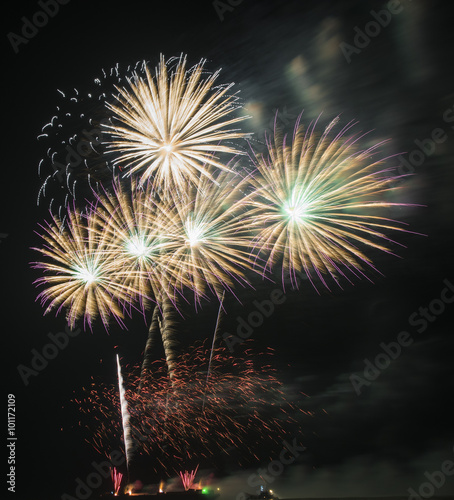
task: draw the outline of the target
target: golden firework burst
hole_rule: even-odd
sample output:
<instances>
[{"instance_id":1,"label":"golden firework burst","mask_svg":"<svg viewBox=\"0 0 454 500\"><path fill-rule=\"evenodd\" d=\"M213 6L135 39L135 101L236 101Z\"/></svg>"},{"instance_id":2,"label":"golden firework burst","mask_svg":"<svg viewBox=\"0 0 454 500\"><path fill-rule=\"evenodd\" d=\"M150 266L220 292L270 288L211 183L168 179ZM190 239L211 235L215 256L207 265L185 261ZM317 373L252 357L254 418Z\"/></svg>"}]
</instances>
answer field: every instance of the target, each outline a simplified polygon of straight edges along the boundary
<instances>
[{"instance_id":1,"label":"golden firework burst","mask_svg":"<svg viewBox=\"0 0 454 500\"><path fill-rule=\"evenodd\" d=\"M393 189L390 169L383 167L383 158L375 159L379 144L361 151L356 145L359 137L355 135L345 136L353 124L348 124L332 138L330 136L339 119L333 120L319 137L315 131L315 124L306 131L297 120L292 142L276 130L273 140L268 140L268 153L255 156L257 171L250 181L254 192L246 199L251 208L246 219L248 224L255 229L254 253L263 256L267 263L265 267L269 271L281 258L284 271L294 277L295 272L303 270L312 281L313 273L328 287L324 274L330 274L337 283L339 276L362 275L364 265L373 267L372 260L360 249L368 247L391 253L391 247L395 242L386 235L390 231L405 231L400 222L384 217L380 210L402 204L386 202L384 195Z\"/></svg>"},{"instance_id":2,"label":"golden firework burst","mask_svg":"<svg viewBox=\"0 0 454 500\"><path fill-rule=\"evenodd\" d=\"M172 242L165 255L167 268L171 270L171 283L176 289L189 285L198 299L203 296L208 287L220 298L225 288L231 290L235 283L248 284L243 271L254 266L249 254L250 239L248 229L243 223L242 218L244 212L243 197L240 187L246 182L242 176L220 171L214 175L214 183L207 177L202 178L197 188L193 189L188 199L175 197L175 202L152 202L160 214L159 218L164 226L167 240Z\"/></svg>"},{"instance_id":3,"label":"golden firework burst","mask_svg":"<svg viewBox=\"0 0 454 500\"><path fill-rule=\"evenodd\" d=\"M109 237L99 238L100 232L96 218L82 215L78 210L69 210L65 224L55 216L45 227L41 236L46 244L41 248L34 248L47 259L34 263L34 267L44 270L44 276L37 279L35 283L46 287L38 296L47 306L45 313L57 307L57 314L62 308L66 310L68 324L73 328L77 319L82 317L91 326L93 320L99 315L106 327L112 314L120 324L123 317L123 307L131 303L137 292L130 284L125 282L125 274L114 255L108 251Z\"/></svg>"},{"instance_id":4,"label":"golden firework burst","mask_svg":"<svg viewBox=\"0 0 454 500\"><path fill-rule=\"evenodd\" d=\"M233 117L232 112L238 108L237 96L228 94L232 85L214 86L220 71L203 78L204 61L186 71L186 57L180 57L174 69L170 70L162 55L154 78L149 69L145 68L146 78L137 75L129 81L129 88L118 88L117 104L108 105L118 124L106 127L110 138L108 148L116 154L114 164L127 170L127 175L141 172L141 182L152 178L154 188L165 195L169 189L179 189L180 194L186 191L187 182L197 183L200 176L211 177L209 167L215 167L225 171L227 167L212 153L239 153L239 150L224 142L246 136L237 129L232 127L247 117Z\"/></svg>"},{"instance_id":5,"label":"golden firework burst","mask_svg":"<svg viewBox=\"0 0 454 500\"><path fill-rule=\"evenodd\" d=\"M114 182L112 189L104 191L101 195L97 196L97 202L93 209L93 216L96 221L97 234L93 237L105 242L105 249L109 254L123 274L126 285L138 293L137 298L144 306L152 299L161 303L164 293L171 297L175 296L175 290L169 288L172 270L167 264L168 254L176 244L169 238L162 214L162 207L159 202L153 201L155 196L150 183L139 185L133 177L129 183ZM186 279L185 286L190 283Z\"/></svg>"}]
</instances>

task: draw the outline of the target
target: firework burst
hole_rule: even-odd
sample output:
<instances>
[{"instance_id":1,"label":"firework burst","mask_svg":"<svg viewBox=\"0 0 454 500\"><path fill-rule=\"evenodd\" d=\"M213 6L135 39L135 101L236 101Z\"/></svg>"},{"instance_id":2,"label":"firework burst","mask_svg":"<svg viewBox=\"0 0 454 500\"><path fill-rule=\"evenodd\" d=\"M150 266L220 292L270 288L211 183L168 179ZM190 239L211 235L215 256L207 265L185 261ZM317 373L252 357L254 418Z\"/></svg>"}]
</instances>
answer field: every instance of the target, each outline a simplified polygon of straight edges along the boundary
<instances>
[{"instance_id":1,"label":"firework burst","mask_svg":"<svg viewBox=\"0 0 454 500\"><path fill-rule=\"evenodd\" d=\"M137 300L145 307L151 299L162 302L165 295L174 296L175 290L169 290L169 283L171 279L172 270L167 264L168 254L176 244L168 237L162 215L157 204L152 202L154 195L150 184L137 186L136 180L132 179L129 186L114 181L112 190L104 190L103 194L97 196L97 201L92 207L92 215L95 219L98 231L94 238L104 242L106 250L116 262L125 277L125 283L138 293ZM188 286L190 281L186 280L184 284Z\"/></svg>"},{"instance_id":2,"label":"firework burst","mask_svg":"<svg viewBox=\"0 0 454 500\"><path fill-rule=\"evenodd\" d=\"M227 94L232 85L214 86L219 71L203 79L204 60L189 70L186 70L186 57L180 57L172 71L162 56L154 78L148 68L145 69L146 79L136 74L129 82L129 88L118 87L118 104L107 104L118 124L105 127L111 138L108 142L108 148L115 153L114 164L126 169L128 175L141 172L141 182L153 177L153 187L165 196L169 188L178 188L180 193L185 193L187 182L197 183L200 176L211 177L208 165L226 171L226 166L211 153L239 153L236 148L221 142L244 137L244 134L231 127L246 118L230 116L237 107L237 96Z\"/></svg>"},{"instance_id":3,"label":"firework burst","mask_svg":"<svg viewBox=\"0 0 454 500\"><path fill-rule=\"evenodd\" d=\"M277 261L282 259L283 272L295 278L295 272L303 270L313 283L314 272L327 288L326 274L330 275L339 285L339 275L349 279L348 274L367 276L363 271L364 266L375 269L370 258L362 251L361 247L392 253L391 246L398 243L390 239L385 233L392 231L405 231L400 222L382 216L381 210L404 204L386 202L385 195L392 190L392 168L383 168L384 158L375 159L380 143L362 151L357 148L358 135L345 136L353 125L349 124L339 131L332 139L329 135L339 120L332 121L319 138L315 131L316 122L306 130L300 125L300 116L296 123L292 141L286 136L282 136L276 129L273 141L268 140L268 154L255 156L257 171L251 179L253 193L248 200L251 208L246 220L257 232L254 241L254 252L266 260L266 269L270 270Z\"/></svg>"},{"instance_id":4,"label":"firework burst","mask_svg":"<svg viewBox=\"0 0 454 500\"><path fill-rule=\"evenodd\" d=\"M225 289L231 291L235 283L248 284L244 274L244 269L251 269L253 265L250 255L250 234L242 219L245 210L242 197L241 187L246 180L240 175L234 175L228 172L218 172L214 177L214 183L208 177L202 178L197 188L191 192L189 199L175 198L175 202L160 202L155 206L161 213L160 219L165 229L166 238L174 244L166 252L166 263L171 272L170 282L174 288L179 289L188 285L193 290L197 301L206 294L207 289L213 291L220 300Z\"/></svg>"},{"instance_id":5,"label":"firework burst","mask_svg":"<svg viewBox=\"0 0 454 500\"><path fill-rule=\"evenodd\" d=\"M118 267L118 262L108 250L108 238L102 239L95 236L100 233L95 217L83 216L78 210L68 210L67 220L64 225L56 216L43 228L44 232L40 235L46 244L41 248L34 248L47 259L33 264L35 268L43 269L45 275L37 279L35 283L46 287L38 296L47 306L45 313L57 307L57 314L63 307L66 311L68 324L73 328L77 319L84 316L84 325L87 321L91 329L92 321L99 315L106 327L111 314L122 325L123 311L125 305L130 304L138 292L125 282L124 271Z\"/></svg>"}]
</instances>

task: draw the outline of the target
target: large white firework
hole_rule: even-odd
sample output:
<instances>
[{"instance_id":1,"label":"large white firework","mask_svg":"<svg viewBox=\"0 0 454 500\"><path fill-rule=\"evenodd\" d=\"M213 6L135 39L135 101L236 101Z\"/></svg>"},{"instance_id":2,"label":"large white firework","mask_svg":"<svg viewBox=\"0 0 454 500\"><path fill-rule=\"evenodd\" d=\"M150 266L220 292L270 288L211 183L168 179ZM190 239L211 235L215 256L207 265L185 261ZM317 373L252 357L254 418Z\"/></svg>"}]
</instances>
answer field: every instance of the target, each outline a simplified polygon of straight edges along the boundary
<instances>
[{"instance_id":1,"label":"large white firework","mask_svg":"<svg viewBox=\"0 0 454 500\"><path fill-rule=\"evenodd\" d=\"M246 136L234 126L247 117L232 115L239 106L237 96L229 94L232 84L215 86L219 71L204 77L204 60L186 71L186 57L180 57L172 70L162 55L154 77L149 69L145 68L146 79L138 74L129 80L129 86L118 87L117 104L107 104L113 114L115 124L105 126L110 138L107 142L108 149L114 152L114 164L125 170L128 175L139 173L141 182L152 178L154 188L165 194L168 189L179 189L180 193L185 192L188 181L196 184L201 176L211 177L210 168L215 167L222 170L228 170L225 164L212 153L240 153L237 148L226 142Z\"/></svg>"}]
</instances>

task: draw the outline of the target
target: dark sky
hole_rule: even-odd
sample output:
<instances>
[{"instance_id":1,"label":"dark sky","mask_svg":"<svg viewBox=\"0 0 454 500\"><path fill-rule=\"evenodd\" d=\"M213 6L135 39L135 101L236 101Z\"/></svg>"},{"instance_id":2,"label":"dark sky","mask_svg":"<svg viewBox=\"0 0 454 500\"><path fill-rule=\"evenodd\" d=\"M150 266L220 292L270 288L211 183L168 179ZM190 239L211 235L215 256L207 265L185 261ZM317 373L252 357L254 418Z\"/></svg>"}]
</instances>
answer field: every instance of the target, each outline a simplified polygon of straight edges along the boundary
<instances>
[{"instance_id":1,"label":"dark sky","mask_svg":"<svg viewBox=\"0 0 454 500\"><path fill-rule=\"evenodd\" d=\"M18 365L30 366L34 348L41 352L50 334L65 330L64 316L44 315L32 283L40 274L28 266L36 257L30 247L39 244L34 232L48 215L47 203L35 204L40 184L36 167L43 153L36 138L55 110L59 96L57 90L88 89L103 68L123 67L145 59L154 67L161 53L168 57L186 53L192 65L206 57L208 70L222 69L220 82L234 82L246 109L254 117L244 126L259 136L270 124L277 108L282 112L282 123L290 129L301 110L305 121L322 114L328 119L340 114L345 123L354 118L374 142L390 138L385 151L408 159L419 142L439 133L445 139L434 145L401 186L401 200L426 206L399 210L396 217L410 224L411 230L428 236L403 235L399 258L388 255L374 255L375 263L383 275L318 294L305 280L298 291L289 291L273 313L251 336L258 349L275 349L274 364L290 398L302 391L310 397L300 403L315 416L298 423L306 451L269 484L281 498L289 497L401 495L408 498L408 487L418 491L427 480L423 472L440 470L445 460L454 460L452 415L453 373L452 300L454 289L452 258L454 98L452 74L452 25L444 1L404 1L368 44L345 57L346 43L353 47L355 35L374 19L372 12L388 8L386 2L327 2L243 1L219 15L212 1L136 2L73 2L65 5L15 52L6 34L21 34L24 16L30 20L41 8L37 2L15 2L8 13L4 41L6 57L4 102L6 106L0 251L4 269L3 332L7 370L6 391L15 395L17 410L17 499L25 499L31 490L36 498L59 499L64 492L75 496L76 478L87 478L92 460L102 460L83 440L76 424L82 416L67 402L95 376L115 382L114 345L119 345L126 363L139 363L147 331L139 316L131 319L128 332L113 328L109 336L99 323L92 333L83 331L25 386L17 370ZM257 289L240 291L241 304L228 297L224 331L235 334L239 317L245 319L256 309L253 300L265 301L279 284L258 284ZM356 392L351 375L364 377L365 361L380 363L383 346L395 342L401 332L408 332L401 354ZM189 308L181 327L185 340L210 336L217 306L206 304L200 314ZM230 467L219 480L225 498L235 498L239 492L255 490L248 483L249 476L270 463L264 460L241 472ZM445 475L445 483L435 494L454 495L454 477Z\"/></svg>"}]
</instances>

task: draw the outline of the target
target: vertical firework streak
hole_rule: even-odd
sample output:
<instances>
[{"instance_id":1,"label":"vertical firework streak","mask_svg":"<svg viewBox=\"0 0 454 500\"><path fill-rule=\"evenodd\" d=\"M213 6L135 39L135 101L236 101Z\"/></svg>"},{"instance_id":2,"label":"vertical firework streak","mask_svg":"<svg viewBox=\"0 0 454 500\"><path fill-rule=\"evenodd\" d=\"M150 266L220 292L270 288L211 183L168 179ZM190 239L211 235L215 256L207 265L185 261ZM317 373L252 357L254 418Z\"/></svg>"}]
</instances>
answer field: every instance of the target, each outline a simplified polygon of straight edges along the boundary
<instances>
[{"instance_id":1,"label":"vertical firework streak","mask_svg":"<svg viewBox=\"0 0 454 500\"><path fill-rule=\"evenodd\" d=\"M205 408L208 385L211 369L213 354L220 327L221 314L223 310L223 303L225 295L225 292L223 292L219 307L213 338L210 354L205 385L205 389L203 398L202 407L202 412L204 412Z\"/></svg>"},{"instance_id":2,"label":"vertical firework streak","mask_svg":"<svg viewBox=\"0 0 454 500\"><path fill-rule=\"evenodd\" d=\"M149 329L148 336L144 352L144 357L141 369L140 381L138 389L139 395L142 390L146 390L144 383L150 370L152 362L151 354L156 341L159 335L161 335L161 339L164 350L167 368L167 376L170 384L170 388L173 389L174 383L175 370L177 359L177 355L174 350L175 342L175 331L173 325L173 312L172 305L169 298L164 294L159 301L162 305L161 311L159 304L155 305ZM166 396L165 410L165 420L167 420L169 399L169 392ZM160 315L162 313L162 322ZM165 429L163 434L165 436Z\"/></svg>"},{"instance_id":3,"label":"vertical firework streak","mask_svg":"<svg viewBox=\"0 0 454 500\"><path fill-rule=\"evenodd\" d=\"M144 358L142 363L141 372L141 378L139 386L139 393L143 387L144 380L150 368L151 364L151 354L157 338L158 337L160 320L159 319L159 306L155 305L149 329L147 340L144 351Z\"/></svg>"},{"instance_id":4,"label":"vertical firework streak","mask_svg":"<svg viewBox=\"0 0 454 500\"><path fill-rule=\"evenodd\" d=\"M174 382L175 371L177 359L177 355L174 349L176 333L174 328L173 319L174 309L170 300L167 296L164 296L162 302L162 324L158 316L159 325L161 333L167 367L168 379L170 383L170 389L166 396L163 432L163 439L167 439L167 422L169 410L169 399L175 391L174 388L175 380Z\"/></svg>"},{"instance_id":5,"label":"vertical firework streak","mask_svg":"<svg viewBox=\"0 0 454 500\"><path fill-rule=\"evenodd\" d=\"M159 323L162 337L162 341L164 349L168 371L168 376L171 383L173 385L177 360L177 355L174 348L176 344L176 334L174 322L174 312L175 310L171 301L165 294L162 299L162 315L163 321Z\"/></svg>"},{"instance_id":6,"label":"vertical firework streak","mask_svg":"<svg viewBox=\"0 0 454 500\"><path fill-rule=\"evenodd\" d=\"M121 372L121 368L118 353L116 357L117 363L118 379L119 387L119 391L121 408L122 422L124 439L125 451L127 468L129 472L129 470L132 448L131 430L129 421L130 417L125 396L125 391Z\"/></svg>"}]
</instances>

